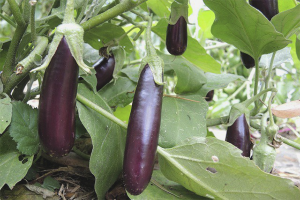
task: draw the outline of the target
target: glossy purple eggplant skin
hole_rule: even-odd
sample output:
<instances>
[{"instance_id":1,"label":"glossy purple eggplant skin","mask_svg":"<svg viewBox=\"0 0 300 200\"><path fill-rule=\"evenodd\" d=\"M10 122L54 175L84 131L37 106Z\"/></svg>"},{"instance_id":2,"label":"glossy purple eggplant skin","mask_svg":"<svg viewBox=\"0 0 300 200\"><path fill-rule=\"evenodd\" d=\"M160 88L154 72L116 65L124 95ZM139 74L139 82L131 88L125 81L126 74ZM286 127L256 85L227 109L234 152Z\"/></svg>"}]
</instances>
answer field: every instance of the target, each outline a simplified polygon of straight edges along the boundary
<instances>
[{"instance_id":1,"label":"glossy purple eggplant skin","mask_svg":"<svg viewBox=\"0 0 300 200\"><path fill-rule=\"evenodd\" d=\"M271 20L273 16L277 15L279 11L278 8L278 0L249 0L249 4L263 13L265 17L269 19L267 20Z\"/></svg>"},{"instance_id":2,"label":"glossy purple eggplant skin","mask_svg":"<svg viewBox=\"0 0 300 200\"><path fill-rule=\"evenodd\" d=\"M93 66L96 72L97 84L97 91L99 91L99 90L113 79L113 74L115 66L115 60L114 55L110 54L112 55L107 58L103 57L98 60Z\"/></svg>"},{"instance_id":3,"label":"glossy purple eggplant skin","mask_svg":"<svg viewBox=\"0 0 300 200\"><path fill-rule=\"evenodd\" d=\"M172 25L168 24L167 30L166 41L166 46L169 53L173 55L181 55L185 52L187 45L187 23L184 18L184 17L181 16L176 23L177 24Z\"/></svg>"},{"instance_id":4,"label":"glossy purple eggplant skin","mask_svg":"<svg viewBox=\"0 0 300 200\"><path fill-rule=\"evenodd\" d=\"M155 83L151 69L147 64L142 71L138 83L135 93L128 125L124 159L123 168L123 175L125 188L131 195L140 195L147 186L151 178L155 161L155 157L158 141L160 127L162 102L163 90L163 86Z\"/></svg>"},{"instance_id":5,"label":"glossy purple eggplant skin","mask_svg":"<svg viewBox=\"0 0 300 200\"><path fill-rule=\"evenodd\" d=\"M249 55L245 53L241 52L240 53L241 60L244 66L248 69L249 69L255 66L255 60Z\"/></svg>"},{"instance_id":6,"label":"glossy purple eggplant skin","mask_svg":"<svg viewBox=\"0 0 300 200\"><path fill-rule=\"evenodd\" d=\"M228 127L226 136L225 141L226 141L232 144L241 150L242 150L242 156L249 157L250 157L250 153L253 145L250 139L250 136L249 127L244 114L239 117L236 120L232 125Z\"/></svg>"},{"instance_id":7,"label":"glossy purple eggplant skin","mask_svg":"<svg viewBox=\"0 0 300 200\"><path fill-rule=\"evenodd\" d=\"M212 90L208 92L206 96L205 100L208 102L212 101L214 96L214 90Z\"/></svg>"},{"instance_id":8,"label":"glossy purple eggplant skin","mask_svg":"<svg viewBox=\"0 0 300 200\"><path fill-rule=\"evenodd\" d=\"M67 155L73 147L75 136L75 110L78 76L79 68L71 53L65 38L63 38L60 43L44 75L39 103L39 107L38 130L41 144L49 155L55 157L61 157Z\"/></svg>"}]
</instances>

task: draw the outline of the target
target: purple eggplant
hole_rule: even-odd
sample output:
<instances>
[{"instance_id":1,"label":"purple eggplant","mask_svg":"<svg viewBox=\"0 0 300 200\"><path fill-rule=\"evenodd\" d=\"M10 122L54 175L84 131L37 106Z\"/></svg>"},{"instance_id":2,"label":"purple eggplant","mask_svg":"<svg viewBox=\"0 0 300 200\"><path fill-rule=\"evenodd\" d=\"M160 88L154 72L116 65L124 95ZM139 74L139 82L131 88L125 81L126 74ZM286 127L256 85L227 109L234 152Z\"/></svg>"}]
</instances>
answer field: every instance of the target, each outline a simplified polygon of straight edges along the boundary
<instances>
[{"instance_id":1,"label":"purple eggplant","mask_svg":"<svg viewBox=\"0 0 300 200\"><path fill-rule=\"evenodd\" d=\"M173 55L181 55L185 52L187 45L187 23L184 17L182 15L174 25L168 24L167 30L166 41L166 46L169 53Z\"/></svg>"},{"instance_id":2,"label":"purple eggplant","mask_svg":"<svg viewBox=\"0 0 300 200\"><path fill-rule=\"evenodd\" d=\"M241 52L240 53L241 60L244 66L248 69L249 69L255 66L255 60L249 55L245 53Z\"/></svg>"},{"instance_id":3,"label":"purple eggplant","mask_svg":"<svg viewBox=\"0 0 300 200\"><path fill-rule=\"evenodd\" d=\"M208 92L205 98L206 101L209 102L213 100L214 94L214 90L212 90Z\"/></svg>"},{"instance_id":4,"label":"purple eggplant","mask_svg":"<svg viewBox=\"0 0 300 200\"><path fill-rule=\"evenodd\" d=\"M107 58L103 57L98 60L93 66L94 67L96 71L97 85L97 91L99 91L99 90L113 79L113 74L115 66L115 59L113 54L112 54Z\"/></svg>"},{"instance_id":5,"label":"purple eggplant","mask_svg":"<svg viewBox=\"0 0 300 200\"><path fill-rule=\"evenodd\" d=\"M78 76L79 68L71 53L65 38L63 37L59 44L57 49L45 73L40 96L39 107L38 130L41 144L45 150L50 156L59 157L67 155L73 147L75 136L75 108Z\"/></svg>"},{"instance_id":6,"label":"purple eggplant","mask_svg":"<svg viewBox=\"0 0 300 200\"><path fill-rule=\"evenodd\" d=\"M279 11L278 10L278 0L249 0L249 4L263 13L265 17L269 20L271 20L273 16L277 15Z\"/></svg>"},{"instance_id":7,"label":"purple eggplant","mask_svg":"<svg viewBox=\"0 0 300 200\"><path fill-rule=\"evenodd\" d=\"M135 93L128 125L125 151L123 167L123 175L125 188L131 195L140 195L147 186L151 178L155 161L155 157L158 141L160 127L162 102L163 90L163 86L155 83L151 69L147 64L142 71L138 83Z\"/></svg>"},{"instance_id":8,"label":"purple eggplant","mask_svg":"<svg viewBox=\"0 0 300 200\"><path fill-rule=\"evenodd\" d=\"M249 127L244 114L239 117L236 120L232 125L228 127L226 136L225 141L226 141L232 144L241 150L242 150L242 156L249 157L250 157L250 153L253 145L250 139L250 136Z\"/></svg>"},{"instance_id":9,"label":"purple eggplant","mask_svg":"<svg viewBox=\"0 0 300 200\"><path fill-rule=\"evenodd\" d=\"M279 13L278 8L278 0L249 0L249 4L260 11L261 11L264 16L269 20L271 20L273 16L274 16ZM249 55L245 53L241 52L240 54L242 62L247 69L249 69L255 66L255 62L253 58Z\"/></svg>"}]
</instances>

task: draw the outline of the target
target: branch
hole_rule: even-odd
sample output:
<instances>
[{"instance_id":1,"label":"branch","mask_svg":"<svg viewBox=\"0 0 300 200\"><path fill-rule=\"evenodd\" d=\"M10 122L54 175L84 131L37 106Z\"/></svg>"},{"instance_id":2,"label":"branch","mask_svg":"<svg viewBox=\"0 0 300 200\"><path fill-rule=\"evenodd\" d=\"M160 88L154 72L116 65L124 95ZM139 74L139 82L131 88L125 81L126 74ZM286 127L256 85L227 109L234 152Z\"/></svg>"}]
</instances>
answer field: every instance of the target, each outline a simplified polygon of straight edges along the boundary
<instances>
[{"instance_id":1,"label":"branch","mask_svg":"<svg viewBox=\"0 0 300 200\"><path fill-rule=\"evenodd\" d=\"M131 0L123 0L123 1L110 9L96 16L81 24L84 30L86 31L91 29L115 17L136 7L146 1L147 0L135 0L137 1Z\"/></svg>"}]
</instances>

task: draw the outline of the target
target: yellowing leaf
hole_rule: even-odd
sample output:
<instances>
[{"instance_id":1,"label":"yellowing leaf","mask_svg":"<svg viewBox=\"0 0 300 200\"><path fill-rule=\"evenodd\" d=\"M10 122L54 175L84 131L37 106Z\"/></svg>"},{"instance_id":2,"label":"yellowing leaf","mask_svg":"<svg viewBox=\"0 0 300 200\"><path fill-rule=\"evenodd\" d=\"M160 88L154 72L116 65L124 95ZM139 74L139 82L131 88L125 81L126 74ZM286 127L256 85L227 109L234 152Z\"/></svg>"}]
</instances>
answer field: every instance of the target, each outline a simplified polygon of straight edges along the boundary
<instances>
[{"instance_id":1,"label":"yellowing leaf","mask_svg":"<svg viewBox=\"0 0 300 200\"><path fill-rule=\"evenodd\" d=\"M297 101L293 101L283 104L282 104L273 108L272 109L272 113L276 116L282 118L290 118L298 116L300 116L300 100L295 100Z\"/></svg>"}]
</instances>

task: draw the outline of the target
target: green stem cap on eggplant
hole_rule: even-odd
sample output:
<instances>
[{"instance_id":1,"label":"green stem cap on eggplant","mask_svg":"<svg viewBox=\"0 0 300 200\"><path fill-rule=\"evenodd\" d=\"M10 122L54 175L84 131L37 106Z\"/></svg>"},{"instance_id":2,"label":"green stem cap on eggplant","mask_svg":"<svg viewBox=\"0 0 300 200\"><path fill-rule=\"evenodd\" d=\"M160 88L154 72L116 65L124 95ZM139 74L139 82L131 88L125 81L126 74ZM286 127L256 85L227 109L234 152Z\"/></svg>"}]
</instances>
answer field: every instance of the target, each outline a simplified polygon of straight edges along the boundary
<instances>
[{"instance_id":1,"label":"green stem cap on eggplant","mask_svg":"<svg viewBox=\"0 0 300 200\"><path fill-rule=\"evenodd\" d=\"M59 157L63 156L69 153L73 146L75 137L75 110L78 74L79 68L70 50L65 38L63 37L58 46L52 59L45 73L40 96L39 107L38 130L41 143L45 150L50 156Z\"/></svg>"},{"instance_id":2,"label":"green stem cap on eggplant","mask_svg":"<svg viewBox=\"0 0 300 200\"><path fill-rule=\"evenodd\" d=\"M125 188L131 195L140 195L147 186L151 178L155 160L155 157L158 141L160 126L163 89L163 85L157 85L154 80L153 74L149 66L147 64L143 69L140 76L134 97L127 130L127 135L126 144L123 167L123 175Z\"/></svg>"},{"instance_id":3,"label":"green stem cap on eggplant","mask_svg":"<svg viewBox=\"0 0 300 200\"><path fill-rule=\"evenodd\" d=\"M76 24L73 16L74 14L74 0L68 0L67 2L67 6L65 11L65 15L63 23L56 28L55 34L53 40L50 45L47 57L46 58L44 63L39 67L32 70L30 71L32 72L42 70L48 67L49 64L57 49L59 44L64 36L69 47L71 53L74 58L79 66L80 67L81 67L84 72L90 74L92 73L89 66L86 65L83 60L83 45L84 41L83 39L84 31L82 27L80 25Z\"/></svg>"},{"instance_id":4,"label":"green stem cap on eggplant","mask_svg":"<svg viewBox=\"0 0 300 200\"><path fill-rule=\"evenodd\" d=\"M241 116L237 118L235 122L230 126L228 127L226 136L225 141L226 141L232 144L241 150L242 150L242 156L249 157L250 157L250 153L253 145L250 139L249 125L248 124L246 120L246 118L244 114L241 115Z\"/></svg>"}]
</instances>

